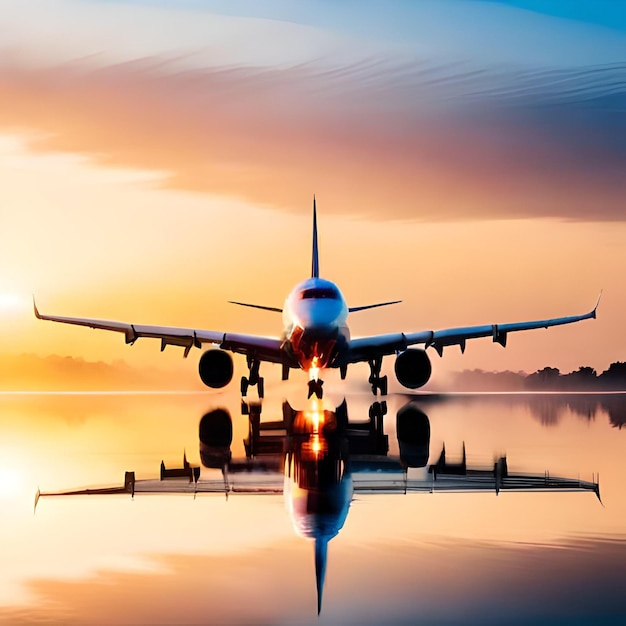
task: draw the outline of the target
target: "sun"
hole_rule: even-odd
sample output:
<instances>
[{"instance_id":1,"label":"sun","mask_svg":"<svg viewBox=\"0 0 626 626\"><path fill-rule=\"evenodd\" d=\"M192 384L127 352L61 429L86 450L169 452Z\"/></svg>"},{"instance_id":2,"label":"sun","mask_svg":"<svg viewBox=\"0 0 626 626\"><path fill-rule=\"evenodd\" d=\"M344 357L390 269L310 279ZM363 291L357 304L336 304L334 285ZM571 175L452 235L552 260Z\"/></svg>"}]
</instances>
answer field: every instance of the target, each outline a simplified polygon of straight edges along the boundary
<instances>
[{"instance_id":1,"label":"sun","mask_svg":"<svg viewBox=\"0 0 626 626\"><path fill-rule=\"evenodd\" d=\"M20 296L14 293L6 292L0 292L0 312L13 312L23 308L25 304L25 300Z\"/></svg>"}]
</instances>

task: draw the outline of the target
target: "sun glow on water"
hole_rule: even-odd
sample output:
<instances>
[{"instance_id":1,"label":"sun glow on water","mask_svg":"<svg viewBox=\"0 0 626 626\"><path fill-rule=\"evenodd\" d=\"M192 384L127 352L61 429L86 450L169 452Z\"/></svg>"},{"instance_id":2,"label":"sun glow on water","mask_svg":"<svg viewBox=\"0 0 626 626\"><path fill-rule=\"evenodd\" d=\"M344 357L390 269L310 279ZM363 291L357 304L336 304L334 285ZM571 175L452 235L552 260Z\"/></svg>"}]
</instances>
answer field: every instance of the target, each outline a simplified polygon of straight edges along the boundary
<instances>
[{"instance_id":1,"label":"sun glow on water","mask_svg":"<svg viewBox=\"0 0 626 626\"><path fill-rule=\"evenodd\" d=\"M322 429L325 423L325 415L322 401L312 397L308 410L304 411L304 416L306 425L306 429L310 434L310 438L303 446L303 451L311 454L316 458L326 451L326 443L324 439L321 435Z\"/></svg>"},{"instance_id":2,"label":"sun glow on water","mask_svg":"<svg viewBox=\"0 0 626 626\"><path fill-rule=\"evenodd\" d=\"M309 371L309 376L311 381L318 381L320 373L319 360L318 356L314 356L312 360L311 365Z\"/></svg>"}]
</instances>

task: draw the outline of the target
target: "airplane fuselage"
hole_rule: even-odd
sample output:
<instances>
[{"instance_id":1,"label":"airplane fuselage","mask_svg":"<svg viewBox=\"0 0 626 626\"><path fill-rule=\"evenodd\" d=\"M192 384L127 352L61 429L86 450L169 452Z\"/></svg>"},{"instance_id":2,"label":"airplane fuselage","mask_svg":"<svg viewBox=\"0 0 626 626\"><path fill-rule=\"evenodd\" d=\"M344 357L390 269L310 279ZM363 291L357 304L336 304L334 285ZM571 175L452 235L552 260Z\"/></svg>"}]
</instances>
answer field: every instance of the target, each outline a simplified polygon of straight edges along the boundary
<instances>
[{"instance_id":1,"label":"airplane fuselage","mask_svg":"<svg viewBox=\"0 0 626 626\"><path fill-rule=\"evenodd\" d=\"M350 336L347 324L348 308L344 298L338 287L330 281L313 276L297 284L286 299L283 309L285 348L303 370L322 369L332 365L338 354L348 346Z\"/></svg>"}]
</instances>

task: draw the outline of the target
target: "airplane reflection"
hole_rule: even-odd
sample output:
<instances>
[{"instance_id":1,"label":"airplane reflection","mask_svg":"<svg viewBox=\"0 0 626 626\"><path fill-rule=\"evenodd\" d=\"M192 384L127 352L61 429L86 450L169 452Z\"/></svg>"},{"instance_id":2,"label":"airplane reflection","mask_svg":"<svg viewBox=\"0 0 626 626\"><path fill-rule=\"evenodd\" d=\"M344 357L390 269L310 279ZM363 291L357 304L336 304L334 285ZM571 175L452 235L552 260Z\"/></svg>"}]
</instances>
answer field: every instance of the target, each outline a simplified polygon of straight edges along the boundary
<instances>
[{"instance_id":1,"label":"airplane reflection","mask_svg":"<svg viewBox=\"0 0 626 626\"><path fill-rule=\"evenodd\" d=\"M318 615L321 610L328 555L328 544L344 526L354 494L394 494L454 492L547 491L591 491L600 499L599 482L552 476L548 474L509 473L506 456L499 457L490 467L469 468L464 447L461 462L452 463L447 460L445 446L430 464L430 420L415 402L408 402L396 412L396 426L399 454L390 456L388 435L384 431L384 418L387 413L387 402L374 402L369 408L366 422L350 421L346 400L332 411L323 408L321 401L313 398L305 411L294 410L286 400L278 420L261 420L262 407L261 403L242 403L242 412L248 419L248 435L244 442L245 458L233 458L231 450L233 435L232 417L226 408L217 408L204 415L199 424L199 445L202 468L190 466L185 455L182 468L167 469L162 461L159 478L136 480L134 471L126 471L123 485L104 488L36 493L35 508L41 497L76 495L91 495L157 493L224 494L227 498L234 494L282 494L296 533L314 541L314 550Z\"/></svg>"}]
</instances>

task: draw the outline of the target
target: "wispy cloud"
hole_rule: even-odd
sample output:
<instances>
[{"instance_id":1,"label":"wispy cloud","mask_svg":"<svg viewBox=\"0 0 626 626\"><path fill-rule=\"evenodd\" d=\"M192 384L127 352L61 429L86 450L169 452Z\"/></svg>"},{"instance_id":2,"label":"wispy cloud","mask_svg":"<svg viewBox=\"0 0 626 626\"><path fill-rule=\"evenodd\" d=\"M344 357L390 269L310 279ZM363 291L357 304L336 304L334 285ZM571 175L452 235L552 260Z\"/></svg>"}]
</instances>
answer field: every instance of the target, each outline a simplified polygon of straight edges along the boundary
<instances>
[{"instance_id":1,"label":"wispy cloud","mask_svg":"<svg viewBox=\"0 0 626 626\"><path fill-rule=\"evenodd\" d=\"M385 218L435 220L542 216L579 220L622 220L626 162L626 64L616 53L621 34L615 32L594 52L567 57L584 32L598 42L597 30L562 25L561 21L481 3L472 13L456 1L443 3L453 12L446 22L433 3L426 2L422 10L407 13L425 39L408 40L397 24L398 42L386 46L382 34L367 40L356 26L330 35L329 24L299 24L167 9L77 3L80 25L104 38L113 15L125 17L118 44L94 56L84 37L60 60L26 62L18 41L4 57L0 78L0 130L29 129L45 134L36 149L84 153L103 164L164 171L163 186L225 194L286 210L305 209L301 200L314 192L331 198L338 212L376 216L383 206ZM178 29L172 29L160 44L144 35L170 15L180 27L197 19L185 48ZM452 31L470 37L459 21L465 17L486 39L464 58ZM106 19L99 30L86 20L100 11ZM214 31L217 22L234 36L228 43ZM512 37L509 53L499 55L506 32ZM275 53L254 59L254 51L264 47ZM200 48L200 24L205 24L206 44ZM129 42L129 33L141 32L134 49ZM288 47L293 34L300 34L298 46ZM512 25L512 16L518 18L522 39ZM562 36L549 47L549 32ZM60 37L64 29L58 25L50 31ZM138 16L148 22L137 32ZM432 32L449 36L438 43ZM548 60L539 64L537 48ZM245 51L229 58L226 50ZM535 25L534 39L527 38Z\"/></svg>"},{"instance_id":2,"label":"wispy cloud","mask_svg":"<svg viewBox=\"0 0 626 626\"><path fill-rule=\"evenodd\" d=\"M386 217L433 219L473 217L550 216L578 219L622 219L626 154L623 81L626 67L618 65L573 72L486 72L463 66L390 67L374 63L321 71L313 65L286 69L212 69L169 72L163 60L153 59L95 69L79 63L50 68L5 67L0 85L3 102L0 123L7 130L26 126L46 134L36 148L84 153L105 164L167 171L166 186L228 194L287 209L301 205L301 199L313 191L330 195L340 211L376 214L377 207L387 206Z\"/></svg>"}]
</instances>

